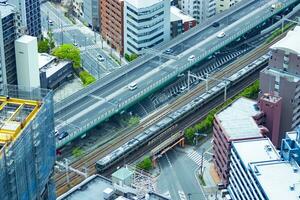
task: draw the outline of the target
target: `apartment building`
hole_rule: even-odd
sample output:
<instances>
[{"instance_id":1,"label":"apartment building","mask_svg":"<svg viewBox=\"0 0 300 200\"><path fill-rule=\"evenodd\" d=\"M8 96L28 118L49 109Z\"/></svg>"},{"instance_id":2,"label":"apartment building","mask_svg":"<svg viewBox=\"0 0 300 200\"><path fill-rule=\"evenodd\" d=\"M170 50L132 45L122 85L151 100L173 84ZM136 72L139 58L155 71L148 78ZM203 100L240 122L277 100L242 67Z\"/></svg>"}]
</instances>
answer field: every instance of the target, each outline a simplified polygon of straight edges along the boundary
<instances>
[{"instance_id":1,"label":"apartment building","mask_svg":"<svg viewBox=\"0 0 300 200\"><path fill-rule=\"evenodd\" d=\"M241 1L242 0L216 0L216 12L219 13L224 11L230 8L236 4L237 3Z\"/></svg>"},{"instance_id":2,"label":"apartment building","mask_svg":"<svg viewBox=\"0 0 300 200\"><path fill-rule=\"evenodd\" d=\"M179 0L178 5L179 3L179 8L187 14L191 16L197 20L197 22L201 24L202 23L208 18L216 14L216 0Z\"/></svg>"},{"instance_id":3,"label":"apartment building","mask_svg":"<svg viewBox=\"0 0 300 200\"><path fill-rule=\"evenodd\" d=\"M125 0L124 9L124 28L124 47L125 53L130 54L140 54L144 48L151 48L157 45L170 39L170 0Z\"/></svg>"},{"instance_id":4,"label":"apartment building","mask_svg":"<svg viewBox=\"0 0 300 200\"><path fill-rule=\"evenodd\" d=\"M123 20L124 16L123 13L124 5L124 1L122 0L100 0L100 10L99 14L101 30L100 31L102 36L104 40L106 40L109 45L121 54L123 54L124 50L124 29Z\"/></svg>"},{"instance_id":5,"label":"apartment building","mask_svg":"<svg viewBox=\"0 0 300 200\"><path fill-rule=\"evenodd\" d=\"M300 32L300 28L298 25L294 30L290 31L286 36L286 37L277 42L276 44L272 45L270 49L272 54L268 67L260 72L260 85L261 95L265 93L271 93L282 98L282 108L279 134L280 132L280 140L284 137L284 133L292 130L296 128L300 123L300 45L299 47L300 40L299 36Z\"/></svg>"}]
</instances>

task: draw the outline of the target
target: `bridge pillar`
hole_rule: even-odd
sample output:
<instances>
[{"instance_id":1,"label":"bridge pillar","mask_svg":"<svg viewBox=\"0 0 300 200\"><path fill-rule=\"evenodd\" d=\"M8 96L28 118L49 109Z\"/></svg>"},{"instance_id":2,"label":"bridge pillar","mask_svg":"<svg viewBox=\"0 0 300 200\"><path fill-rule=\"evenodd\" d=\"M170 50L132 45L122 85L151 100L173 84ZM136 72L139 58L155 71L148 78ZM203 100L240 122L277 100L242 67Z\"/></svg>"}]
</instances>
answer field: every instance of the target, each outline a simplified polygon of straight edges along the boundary
<instances>
[{"instance_id":1,"label":"bridge pillar","mask_svg":"<svg viewBox=\"0 0 300 200\"><path fill-rule=\"evenodd\" d=\"M156 157L154 156L153 155L152 162L152 166L155 168L157 165Z\"/></svg>"}]
</instances>

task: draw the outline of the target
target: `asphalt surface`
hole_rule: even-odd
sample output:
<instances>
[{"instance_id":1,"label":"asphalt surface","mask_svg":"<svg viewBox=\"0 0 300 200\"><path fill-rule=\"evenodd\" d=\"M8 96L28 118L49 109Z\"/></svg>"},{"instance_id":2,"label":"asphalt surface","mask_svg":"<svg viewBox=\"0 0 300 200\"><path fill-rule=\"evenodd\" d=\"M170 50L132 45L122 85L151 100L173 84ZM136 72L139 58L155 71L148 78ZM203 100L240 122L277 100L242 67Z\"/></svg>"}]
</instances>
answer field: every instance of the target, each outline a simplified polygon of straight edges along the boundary
<instances>
[{"instance_id":1,"label":"asphalt surface","mask_svg":"<svg viewBox=\"0 0 300 200\"><path fill-rule=\"evenodd\" d=\"M209 49L214 49L216 45L223 42L228 39L234 34L258 20L270 12L268 4L271 1L265 0L251 2L250 5L219 21L220 26L216 28L211 26L207 27L183 41L179 41L179 43L172 45L173 55L181 57L177 61L165 59L159 60L158 56L154 57L149 60L145 58L132 64L140 66L138 67L115 80L111 79L109 84L94 91L87 95L81 95L79 100L68 106L62 106L65 107L55 114L55 122L58 129L72 132L72 128L69 128L75 126L77 130L79 130L96 118L108 111L110 112L114 107L116 109L122 106L121 104L147 88L151 87L152 84L160 80L184 65L188 62L188 57L191 55L199 56ZM132 82L137 82L138 88L133 91L129 91L126 86ZM226 36L222 38L217 38L217 34L221 30L225 32ZM260 13L255 10L265 5L265 7ZM251 11L256 12L250 15ZM92 92L91 88L88 89ZM242 18L246 16L248 18ZM162 67L162 62L164 66Z\"/></svg>"}]
</instances>

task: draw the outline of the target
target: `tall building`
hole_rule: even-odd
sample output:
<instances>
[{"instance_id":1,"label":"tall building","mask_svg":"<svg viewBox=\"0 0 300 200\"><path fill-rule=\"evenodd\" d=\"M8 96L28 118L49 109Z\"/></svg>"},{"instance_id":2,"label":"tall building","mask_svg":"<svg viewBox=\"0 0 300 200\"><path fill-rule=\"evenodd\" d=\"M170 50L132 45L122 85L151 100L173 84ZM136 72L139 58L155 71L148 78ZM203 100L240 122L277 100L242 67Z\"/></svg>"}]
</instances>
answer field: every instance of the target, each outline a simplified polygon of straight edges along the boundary
<instances>
[{"instance_id":1,"label":"tall building","mask_svg":"<svg viewBox=\"0 0 300 200\"><path fill-rule=\"evenodd\" d=\"M14 5L18 8L21 15L21 20L23 28L24 26L25 32L26 34L40 38L42 33L41 28L41 14L40 5L41 1L39 0L5 0Z\"/></svg>"},{"instance_id":2,"label":"tall building","mask_svg":"<svg viewBox=\"0 0 300 200\"><path fill-rule=\"evenodd\" d=\"M258 126L254 118L255 116L257 120L261 120L262 116L258 108L257 110L256 102L252 100L244 98L240 98L234 102L229 106L215 115L215 118L213 128L213 150L214 152L213 159L216 170L223 184L226 186L228 185L230 157L231 151L231 146L233 141L245 140L246 139L262 138L264 132L262 128Z\"/></svg>"},{"instance_id":3,"label":"tall building","mask_svg":"<svg viewBox=\"0 0 300 200\"><path fill-rule=\"evenodd\" d=\"M142 48L151 48L160 43L168 41L170 38L170 0L125 0L124 11L124 30L124 47L125 53L130 54L141 54Z\"/></svg>"},{"instance_id":4,"label":"tall building","mask_svg":"<svg viewBox=\"0 0 300 200\"><path fill-rule=\"evenodd\" d=\"M224 11L235 5L237 3L241 1L242 0L216 0L216 9L217 13L223 12Z\"/></svg>"},{"instance_id":5,"label":"tall building","mask_svg":"<svg viewBox=\"0 0 300 200\"><path fill-rule=\"evenodd\" d=\"M15 40L18 36L18 14L14 6L5 2L0 2L0 14L1 18L0 23L0 75L0 85L1 83L8 84L17 84L16 64L15 55L15 47L14 42Z\"/></svg>"},{"instance_id":6,"label":"tall building","mask_svg":"<svg viewBox=\"0 0 300 200\"><path fill-rule=\"evenodd\" d=\"M123 13L124 1L122 0L100 0L100 10L99 15L101 27L100 31L102 36L104 40L106 40L111 47L115 49L121 54L123 54L124 50L124 34L123 17Z\"/></svg>"},{"instance_id":7,"label":"tall building","mask_svg":"<svg viewBox=\"0 0 300 200\"><path fill-rule=\"evenodd\" d=\"M299 35L300 33L300 27L298 26L292 31L288 32L285 38L282 39L271 47L272 56L269 62L269 66L260 72L260 86L261 94L267 93L271 93L282 98L282 108L280 124L280 141L284 136L285 132L293 130L296 126L300 124L300 67L300 45L299 47L300 39Z\"/></svg>"},{"instance_id":8,"label":"tall building","mask_svg":"<svg viewBox=\"0 0 300 200\"><path fill-rule=\"evenodd\" d=\"M269 140L265 138L261 139L238 141L232 142L232 145L230 161L229 183L228 190L230 195L233 200L246 200L250 199L261 200L266 200L299 199L300 187L299 183L300 175L299 167L296 163L282 160L275 148Z\"/></svg>"},{"instance_id":9,"label":"tall building","mask_svg":"<svg viewBox=\"0 0 300 200\"><path fill-rule=\"evenodd\" d=\"M54 168L55 160L54 114L53 113L53 94L51 91L34 88L29 89L21 86L4 85L0 85L0 105L1 116L0 121L1 125L0 132L0 200L55 200L55 188L53 180L51 179Z\"/></svg>"},{"instance_id":10,"label":"tall building","mask_svg":"<svg viewBox=\"0 0 300 200\"><path fill-rule=\"evenodd\" d=\"M26 87L27 88L39 88L40 86L39 64L38 57L38 49L37 38L31 36L25 35L22 36L15 41L15 48L16 60L17 72L18 84Z\"/></svg>"},{"instance_id":11,"label":"tall building","mask_svg":"<svg viewBox=\"0 0 300 200\"><path fill-rule=\"evenodd\" d=\"M83 5L84 19L88 24L91 27L95 30L98 30L99 28L99 0L83 0Z\"/></svg>"},{"instance_id":12,"label":"tall building","mask_svg":"<svg viewBox=\"0 0 300 200\"><path fill-rule=\"evenodd\" d=\"M216 0L179 0L179 5L180 9L197 20L199 22L197 23L202 23L208 18L216 14Z\"/></svg>"}]
</instances>

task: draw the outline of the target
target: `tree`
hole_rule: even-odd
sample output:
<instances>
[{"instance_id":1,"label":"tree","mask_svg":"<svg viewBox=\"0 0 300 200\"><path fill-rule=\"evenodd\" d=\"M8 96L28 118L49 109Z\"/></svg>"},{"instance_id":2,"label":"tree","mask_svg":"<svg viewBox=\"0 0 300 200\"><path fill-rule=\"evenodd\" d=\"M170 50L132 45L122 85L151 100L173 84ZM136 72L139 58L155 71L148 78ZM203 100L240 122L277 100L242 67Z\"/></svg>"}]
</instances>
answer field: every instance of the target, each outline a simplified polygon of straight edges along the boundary
<instances>
[{"instance_id":1,"label":"tree","mask_svg":"<svg viewBox=\"0 0 300 200\"><path fill-rule=\"evenodd\" d=\"M75 70L79 70L81 65L80 52L80 50L78 48L71 44L64 44L54 49L53 54L55 56L59 58L60 59L67 59L72 61L73 63L73 67Z\"/></svg>"},{"instance_id":2,"label":"tree","mask_svg":"<svg viewBox=\"0 0 300 200\"><path fill-rule=\"evenodd\" d=\"M148 171L153 168L151 159L149 158L151 157L145 157L142 161L137 164L137 167L146 171Z\"/></svg>"},{"instance_id":3,"label":"tree","mask_svg":"<svg viewBox=\"0 0 300 200\"><path fill-rule=\"evenodd\" d=\"M80 72L79 75L80 78L85 86L86 86L94 82L95 82L96 79L90 74L86 71L84 70Z\"/></svg>"},{"instance_id":4,"label":"tree","mask_svg":"<svg viewBox=\"0 0 300 200\"><path fill-rule=\"evenodd\" d=\"M78 148L74 148L72 151L72 155L77 158L82 156L84 152L83 151L81 148L77 147Z\"/></svg>"},{"instance_id":5,"label":"tree","mask_svg":"<svg viewBox=\"0 0 300 200\"><path fill-rule=\"evenodd\" d=\"M137 116L133 116L129 119L128 123L131 127L132 126L139 124L140 120L141 119Z\"/></svg>"},{"instance_id":6,"label":"tree","mask_svg":"<svg viewBox=\"0 0 300 200\"><path fill-rule=\"evenodd\" d=\"M186 139L189 144L192 144L195 136L196 131L195 130L193 127L190 127L186 129L185 130L184 134Z\"/></svg>"},{"instance_id":7,"label":"tree","mask_svg":"<svg viewBox=\"0 0 300 200\"><path fill-rule=\"evenodd\" d=\"M45 39L38 42L38 52L41 53L48 53L50 52L50 48L48 39Z\"/></svg>"}]
</instances>

